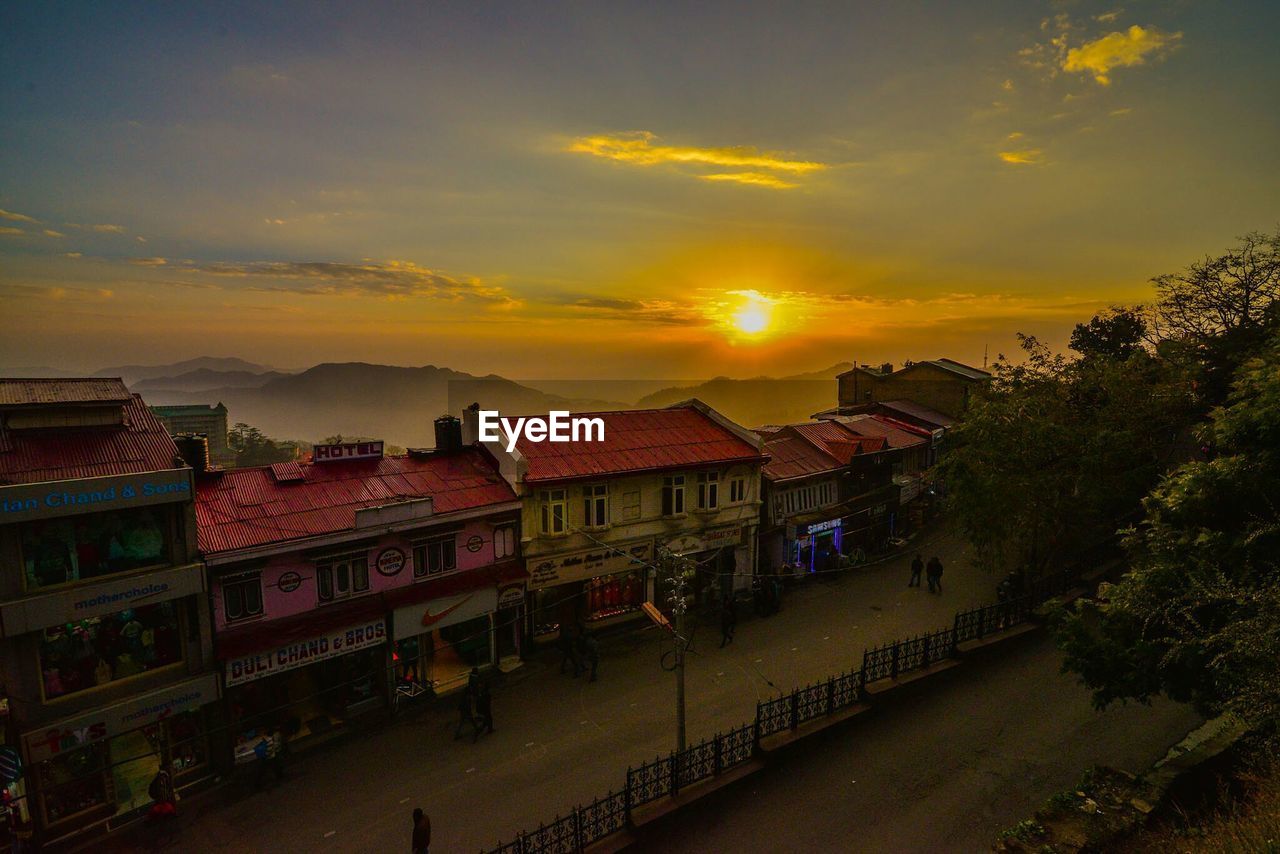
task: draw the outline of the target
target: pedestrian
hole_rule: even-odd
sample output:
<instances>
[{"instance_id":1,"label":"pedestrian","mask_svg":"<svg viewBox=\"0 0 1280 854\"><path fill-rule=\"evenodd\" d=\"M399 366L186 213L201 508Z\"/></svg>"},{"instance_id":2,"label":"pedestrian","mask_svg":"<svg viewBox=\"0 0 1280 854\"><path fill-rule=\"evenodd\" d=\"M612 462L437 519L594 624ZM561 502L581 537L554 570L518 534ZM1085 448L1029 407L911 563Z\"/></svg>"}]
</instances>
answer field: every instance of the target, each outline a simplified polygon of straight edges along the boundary
<instances>
[{"instance_id":1,"label":"pedestrian","mask_svg":"<svg viewBox=\"0 0 1280 854\"><path fill-rule=\"evenodd\" d=\"M478 735L480 727L477 717L476 704L476 694L469 685L462 693L458 707L459 719L455 731L455 740L461 737L463 727L469 723L474 729L474 734Z\"/></svg>"},{"instance_id":2,"label":"pedestrian","mask_svg":"<svg viewBox=\"0 0 1280 854\"><path fill-rule=\"evenodd\" d=\"M929 592L941 594L942 590L941 580L943 573L943 567L939 558L935 555L929 560L926 570L928 581Z\"/></svg>"},{"instance_id":3,"label":"pedestrian","mask_svg":"<svg viewBox=\"0 0 1280 854\"><path fill-rule=\"evenodd\" d=\"M429 817L420 807L414 809L412 815L412 835L411 840L412 854L429 854L429 847L431 839L431 823Z\"/></svg>"},{"instance_id":4,"label":"pedestrian","mask_svg":"<svg viewBox=\"0 0 1280 854\"><path fill-rule=\"evenodd\" d=\"M780 611L781 602L783 591L783 581L781 576L775 576L772 580L770 603L771 610L770 613L775 614Z\"/></svg>"},{"instance_id":5,"label":"pedestrian","mask_svg":"<svg viewBox=\"0 0 1280 854\"><path fill-rule=\"evenodd\" d=\"M476 694L476 706L477 722L473 738L473 743L477 740L482 731L490 733L494 732L492 709L492 699L488 683L482 682L478 686Z\"/></svg>"},{"instance_id":6,"label":"pedestrian","mask_svg":"<svg viewBox=\"0 0 1280 854\"><path fill-rule=\"evenodd\" d=\"M921 584L921 578L924 568L924 562L921 554L917 553L914 558L911 564L911 572L910 579L908 587L919 587Z\"/></svg>"},{"instance_id":7,"label":"pedestrian","mask_svg":"<svg viewBox=\"0 0 1280 854\"><path fill-rule=\"evenodd\" d=\"M162 850L173 841L177 814L176 805L179 797L174 787L171 771L162 765L148 787L148 794L153 802L148 812L147 823L153 829L151 833L151 846L153 850Z\"/></svg>"},{"instance_id":8,"label":"pedestrian","mask_svg":"<svg viewBox=\"0 0 1280 854\"><path fill-rule=\"evenodd\" d=\"M564 673L566 664L572 664L575 678L581 671L581 661L578 655L576 642L573 631L568 626L562 626L558 642L562 657L560 664L560 674Z\"/></svg>"},{"instance_id":9,"label":"pedestrian","mask_svg":"<svg viewBox=\"0 0 1280 854\"><path fill-rule=\"evenodd\" d=\"M597 639L586 632L585 627L580 627L576 648L579 666L585 671L590 666L589 681L593 682L597 680L597 676L599 660L599 649Z\"/></svg>"},{"instance_id":10,"label":"pedestrian","mask_svg":"<svg viewBox=\"0 0 1280 854\"><path fill-rule=\"evenodd\" d=\"M736 627L736 610L734 601L732 595L727 595L723 598L721 613L721 628L722 638L720 646L722 648L728 643L732 643L734 634Z\"/></svg>"},{"instance_id":11,"label":"pedestrian","mask_svg":"<svg viewBox=\"0 0 1280 854\"><path fill-rule=\"evenodd\" d=\"M767 609L765 583L765 579L758 575L753 578L753 602L756 615L762 617L767 615Z\"/></svg>"}]
</instances>

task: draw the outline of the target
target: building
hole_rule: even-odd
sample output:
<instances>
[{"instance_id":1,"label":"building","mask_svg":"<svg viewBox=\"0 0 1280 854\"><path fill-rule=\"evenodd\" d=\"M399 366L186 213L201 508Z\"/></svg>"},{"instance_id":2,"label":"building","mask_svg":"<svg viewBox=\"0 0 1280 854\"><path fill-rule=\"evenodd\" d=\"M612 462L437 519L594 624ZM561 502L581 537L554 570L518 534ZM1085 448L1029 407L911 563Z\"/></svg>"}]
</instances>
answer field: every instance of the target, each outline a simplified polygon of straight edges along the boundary
<instances>
[{"instance_id":1,"label":"building","mask_svg":"<svg viewBox=\"0 0 1280 854\"><path fill-rule=\"evenodd\" d=\"M403 699L463 686L471 668L519 660L525 575L518 553L520 502L484 452L460 446L460 422L448 418L437 421L437 450L386 458L379 441L316 447L314 460L210 473L196 482L200 545L208 567L215 636L229 716L230 750L237 763L251 762L262 733L277 725L288 729L297 748L348 730L357 720L395 707Z\"/></svg>"},{"instance_id":2,"label":"building","mask_svg":"<svg viewBox=\"0 0 1280 854\"><path fill-rule=\"evenodd\" d=\"M556 639L562 628L581 624L595 628L642 617L641 604L662 596L654 590L655 555L658 545L694 560L698 568L692 590L695 603L713 602L723 592L749 587L755 570L761 467L765 460L760 437L730 421L701 402L693 400L662 409L578 414L603 422L604 441L532 442L522 435L510 453L503 442L482 444L523 501L522 551L529 574L528 630L535 642ZM464 439L469 442L479 438L475 407L464 412Z\"/></svg>"},{"instance_id":3,"label":"building","mask_svg":"<svg viewBox=\"0 0 1280 854\"><path fill-rule=\"evenodd\" d=\"M216 728L219 681L211 665L209 613L202 566L197 559L192 474L162 424L118 379L0 380L0 607L0 664L3 668L4 744L20 757L26 773L8 787L41 844L111 828L136 817L149 805L148 786L162 765L171 767L179 790L211 778L217 767L210 749L211 731Z\"/></svg>"},{"instance_id":4,"label":"building","mask_svg":"<svg viewBox=\"0 0 1280 854\"><path fill-rule=\"evenodd\" d=\"M958 417L967 407L971 396L992 379L989 373L949 359L941 359L910 363L895 372L888 363L877 368L866 365L856 366L838 376L838 401L841 408L872 404L887 401L906 400L931 408L951 417Z\"/></svg>"},{"instance_id":5,"label":"building","mask_svg":"<svg viewBox=\"0 0 1280 854\"><path fill-rule=\"evenodd\" d=\"M894 452L892 466L892 479L897 491L896 499L898 508L894 526L895 536L903 536L919 528L924 523L928 508L932 479L929 471L936 461L943 434L942 427L928 428L878 412L874 414L837 415L821 413L820 418L840 424L847 430L858 435L869 437L883 437ZM883 409L883 405L874 405Z\"/></svg>"},{"instance_id":6,"label":"building","mask_svg":"<svg viewBox=\"0 0 1280 854\"><path fill-rule=\"evenodd\" d=\"M777 427L764 434L764 450L770 459L764 466L764 503L760 535L761 562L771 570L799 575L838 568L844 558L857 550L870 551L884 545L893 534L897 497L892 471L902 455L881 435L860 435L837 421L823 421Z\"/></svg>"},{"instance_id":7,"label":"building","mask_svg":"<svg viewBox=\"0 0 1280 854\"><path fill-rule=\"evenodd\" d=\"M152 406L151 409L172 436L183 434L198 434L207 436L210 460L214 465L226 467L235 466L236 454L228 445L228 409L220 402L215 405L192 405Z\"/></svg>"}]
</instances>

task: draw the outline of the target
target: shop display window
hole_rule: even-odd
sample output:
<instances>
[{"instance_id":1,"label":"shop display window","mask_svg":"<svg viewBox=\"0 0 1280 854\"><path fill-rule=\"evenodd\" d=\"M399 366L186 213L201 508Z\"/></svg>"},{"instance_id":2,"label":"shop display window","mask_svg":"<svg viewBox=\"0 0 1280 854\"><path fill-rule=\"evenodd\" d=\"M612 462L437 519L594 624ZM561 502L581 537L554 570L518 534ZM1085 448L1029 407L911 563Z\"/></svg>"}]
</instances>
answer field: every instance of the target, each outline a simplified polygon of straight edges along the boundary
<instances>
[{"instance_id":1,"label":"shop display window","mask_svg":"<svg viewBox=\"0 0 1280 854\"><path fill-rule=\"evenodd\" d=\"M588 620L596 620L640 609L645 600L645 574L643 568L590 579L584 587Z\"/></svg>"},{"instance_id":2,"label":"shop display window","mask_svg":"<svg viewBox=\"0 0 1280 854\"><path fill-rule=\"evenodd\" d=\"M37 764L37 774L46 823L53 823L85 811L108 803L105 775L105 743L96 743L76 749Z\"/></svg>"},{"instance_id":3,"label":"shop display window","mask_svg":"<svg viewBox=\"0 0 1280 854\"><path fill-rule=\"evenodd\" d=\"M202 715L200 711L191 711L175 715L167 720L165 725L169 751L173 770L179 773L206 765L209 761L208 742L204 730Z\"/></svg>"},{"instance_id":4,"label":"shop display window","mask_svg":"<svg viewBox=\"0 0 1280 854\"><path fill-rule=\"evenodd\" d=\"M160 769L160 726L155 725L131 731L110 739L111 775L114 801L117 815L133 812L151 803L149 792L150 784Z\"/></svg>"},{"instance_id":5,"label":"shop display window","mask_svg":"<svg viewBox=\"0 0 1280 854\"><path fill-rule=\"evenodd\" d=\"M491 616L486 614L438 630L440 642L435 644L434 655L438 661L443 653L451 653L468 667L487 665L492 662L491 651Z\"/></svg>"},{"instance_id":6,"label":"shop display window","mask_svg":"<svg viewBox=\"0 0 1280 854\"><path fill-rule=\"evenodd\" d=\"M39 654L45 700L50 700L180 662L182 655L177 609L173 601L123 610L115 614L72 622L43 630Z\"/></svg>"},{"instance_id":7,"label":"shop display window","mask_svg":"<svg viewBox=\"0 0 1280 854\"><path fill-rule=\"evenodd\" d=\"M167 526L161 512L153 509L140 508L25 523L21 536L23 561L27 589L32 590L95 578L129 570L166 563L168 558Z\"/></svg>"}]
</instances>

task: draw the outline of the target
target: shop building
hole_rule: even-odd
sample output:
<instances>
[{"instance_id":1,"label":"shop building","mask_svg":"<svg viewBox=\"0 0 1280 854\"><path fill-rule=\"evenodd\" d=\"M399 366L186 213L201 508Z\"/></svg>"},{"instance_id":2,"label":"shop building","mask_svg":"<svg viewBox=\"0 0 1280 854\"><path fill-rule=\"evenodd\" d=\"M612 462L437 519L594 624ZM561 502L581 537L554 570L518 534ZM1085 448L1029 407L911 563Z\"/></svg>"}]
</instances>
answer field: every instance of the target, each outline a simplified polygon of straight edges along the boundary
<instances>
[{"instance_id":1,"label":"shop building","mask_svg":"<svg viewBox=\"0 0 1280 854\"><path fill-rule=\"evenodd\" d=\"M852 407L885 401L908 400L956 418L964 412L974 394L980 393L991 381L991 373L946 358L909 363L895 372L891 363L877 367L865 364L854 367L838 376L838 399L841 407Z\"/></svg>"},{"instance_id":2,"label":"shop building","mask_svg":"<svg viewBox=\"0 0 1280 854\"><path fill-rule=\"evenodd\" d=\"M210 780L217 770L209 744L217 722L219 686L212 664L206 586L197 556L192 474L164 427L118 379L0 380L0 608L0 664L3 668L4 745L21 759L21 777L3 781L41 844L104 831L139 817L150 803L149 784L163 765L171 768L179 790Z\"/></svg>"},{"instance_id":3,"label":"shop building","mask_svg":"<svg viewBox=\"0 0 1280 854\"><path fill-rule=\"evenodd\" d=\"M522 435L511 452L506 451L507 439L483 445L522 500L522 552L528 572L527 630L534 641L554 640L563 628L581 624L590 629L642 617L641 604L655 598L653 566L658 545L692 558L698 567L693 590L696 602L711 602L723 592L749 587L755 569L762 454L760 437L695 400L662 409L574 414L604 422L604 441L532 442ZM475 442L479 432L475 408L464 413L464 439Z\"/></svg>"},{"instance_id":4,"label":"shop building","mask_svg":"<svg viewBox=\"0 0 1280 854\"><path fill-rule=\"evenodd\" d=\"M235 465L236 454L228 445L228 409L220 402L215 405L185 405L155 406L149 407L172 436L187 434L206 436L211 464L227 467Z\"/></svg>"},{"instance_id":5,"label":"shop building","mask_svg":"<svg viewBox=\"0 0 1280 854\"><path fill-rule=\"evenodd\" d=\"M773 428L763 433L765 453L770 457L763 470L765 501L761 534L762 562L766 571L799 576L835 569L858 550L869 552L885 544L893 536L897 506L893 469L900 452L893 450L884 436L862 436L838 422L822 421Z\"/></svg>"},{"instance_id":6,"label":"shop building","mask_svg":"<svg viewBox=\"0 0 1280 854\"><path fill-rule=\"evenodd\" d=\"M462 686L471 668L518 662L525 574L518 552L519 501L490 461L480 450L460 448L458 420L446 419L441 450L385 458L377 441L318 447L313 460L210 473L196 482L200 546L208 566L215 638L230 723L230 751L238 763L252 762L254 749L276 726L286 729L296 747L348 730L359 719L395 708L404 699Z\"/></svg>"}]
</instances>

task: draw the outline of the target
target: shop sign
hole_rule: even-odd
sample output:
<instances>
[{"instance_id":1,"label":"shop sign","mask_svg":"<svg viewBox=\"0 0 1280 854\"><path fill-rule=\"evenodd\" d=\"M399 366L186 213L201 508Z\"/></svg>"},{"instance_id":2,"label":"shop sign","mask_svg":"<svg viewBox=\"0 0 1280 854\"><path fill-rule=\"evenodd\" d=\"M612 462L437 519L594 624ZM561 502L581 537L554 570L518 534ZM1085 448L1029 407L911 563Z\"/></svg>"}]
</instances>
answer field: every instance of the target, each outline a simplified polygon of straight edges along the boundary
<instances>
[{"instance_id":1,"label":"shop sign","mask_svg":"<svg viewBox=\"0 0 1280 854\"><path fill-rule=\"evenodd\" d=\"M375 562L376 571L380 574L388 577L397 575L404 567L406 562L406 554L401 548L391 547L383 550L378 555Z\"/></svg>"},{"instance_id":2,"label":"shop sign","mask_svg":"<svg viewBox=\"0 0 1280 854\"><path fill-rule=\"evenodd\" d=\"M812 524L807 526L807 533L812 534L834 530L842 526L842 518L834 519Z\"/></svg>"},{"instance_id":3,"label":"shop sign","mask_svg":"<svg viewBox=\"0 0 1280 854\"><path fill-rule=\"evenodd\" d=\"M606 547L565 555L549 557L544 559L529 558L528 565L531 574L530 589L537 589L640 568L652 562L653 550L652 540L646 542Z\"/></svg>"},{"instance_id":4,"label":"shop sign","mask_svg":"<svg viewBox=\"0 0 1280 854\"><path fill-rule=\"evenodd\" d=\"M191 469L184 468L137 474L0 486L0 524L10 523L173 502L191 501L193 497Z\"/></svg>"},{"instance_id":5,"label":"shop sign","mask_svg":"<svg viewBox=\"0 0 1280 854\"><path fill-rule=\"evenodd\" d=\"M502 608L514 607L523 604L525 591L523 584L506 588L500 591L498 598L497 607Z\"/></svg>"},{"instance_id":6,"label":"shop sign","mask_svg":"<svg viewBox=\"0 0 1280 854\"><path fill-rule=\"evenodd\" d=\"M384 444L382 440L373 441L319 445L313 446L312 458L315 463L366 459L381 459L384 455Z\"/></svg>"},{"instance_id":7,"label":"shop sign","mask_svg":"<svg viewBox=\"0 0 1280 854\"><path fill-rule=\"evenodd\" d=\"M385 617L367 622L266 652L253 654L228 661L225 666L226 686L231 686L255 680L363 649L384 644L387 638Z\"/></svg>"},{"instance_id":8,"label":"shop sign","mask_svg":"<svg viewBox=\"0 0 1280 854\"><path fill-rule=\"evenodd\" d=\"M218 699L218 681L216 673L210 673L196 679L145 694L106 708L61 722L47 729L26 733L24 737L29 762L38 762L104 739L156 723L171 716L199 708Z\"/></svg>"},{"instance_id":9,"label":"shop sign","mask_svg":"<svg viewBox=\"0 0 1280 854\"><path fill-rule=\"evenodd\" d=\"M301 586L302 578L298 572L294 571L287 571L282 573L277 580L276 586L278 590L284 593L291 593L297 590Z\"/></svg>"},{"instance_id":10,"label":"shop sign","mask_svg":"<svg viewBox=\"0 0 1280 854\"><path fill-rule=\"evenodd\" d=\"M921 491L921 478L913 476L905 477L895 478L895 482L900 487L899 503L904 504L918 497Z\"/></svg>"},{"instance_id":11,"label":"shop sign","mask_svg":"<svg viewBox=\"0 0 1280 854\"><path fill-rule=\"evenodd\" d=\"M669 542L667 547L674 553L678 555L684 555L737 544L741 541L741 527L730 528L716 529L705 531L700 536L694 535L684 535Z\"/></svg>"},{"instance_id":12,"label":"shop sign","mask_svg":"<svg viewBox=\"0 0 1280 854\"><path fill-rule=\"evenodd\" d=\"M90 584L83 584L70 589L12 601L0 605L0 624L4 636L12 637L78 619L117 613L126 609L196 594L204 590L204 575L200 564L190 564L179 567L116 578L108 577Z\"/></svg>"},{"instance_id":13,"label":"shop sign","mask_svg":"<svg viewBox=\"0 0 1280 854\"><path fill-rule=\"evenodd\" d=\"M394 639L399 640L460 623L495 611L498 606L498 593L496 588L487 588L467 593L435 599L429 601L399 608L393 613Z\"/></svg>"}]
</instances>

